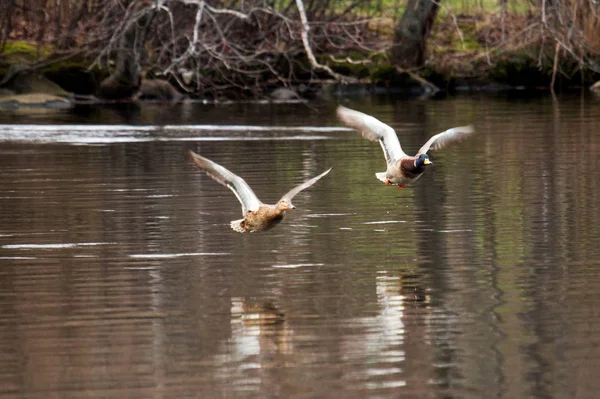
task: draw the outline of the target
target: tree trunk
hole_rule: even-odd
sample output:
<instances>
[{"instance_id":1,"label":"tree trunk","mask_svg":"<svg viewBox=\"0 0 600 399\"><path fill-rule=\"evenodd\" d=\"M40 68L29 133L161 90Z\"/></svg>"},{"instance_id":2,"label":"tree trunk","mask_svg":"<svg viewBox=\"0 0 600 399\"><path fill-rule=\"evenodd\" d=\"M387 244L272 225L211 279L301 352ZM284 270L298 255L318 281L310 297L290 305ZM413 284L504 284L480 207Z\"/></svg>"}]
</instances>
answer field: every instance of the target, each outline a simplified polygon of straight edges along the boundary
<instances>
[{"instance_id":1,"label":"tree trunk","mask_svg":"<svg viewBox=\"0 0 600 399\"><path fill-rule=\"evenodd\" d=\"M145 39L147 31L154 15L153 13L148 12L136 20L130 21L123 34L120 40L116 58L116 68L114 72L100 84L97 96L101 98L114 100L129 99L133 97L138 93L141 83L141 75L142 69L140 63L140 59L144 50Z\"/></svg>"},{"instance_id":2,"label":"tree trunk","mask_svg":"<svg viewBox=\"0 0 600 399\"><path fill-rule=\"evenodd\" d=\"M439 1L427 0L408 0L406 6L404 13L394 32L394 45L391 52L391 59L394 64L402 68L412 68L421 66L425 62L426 46L426 42L432 27L439 8Z\"/></svg>"}]
</instances>

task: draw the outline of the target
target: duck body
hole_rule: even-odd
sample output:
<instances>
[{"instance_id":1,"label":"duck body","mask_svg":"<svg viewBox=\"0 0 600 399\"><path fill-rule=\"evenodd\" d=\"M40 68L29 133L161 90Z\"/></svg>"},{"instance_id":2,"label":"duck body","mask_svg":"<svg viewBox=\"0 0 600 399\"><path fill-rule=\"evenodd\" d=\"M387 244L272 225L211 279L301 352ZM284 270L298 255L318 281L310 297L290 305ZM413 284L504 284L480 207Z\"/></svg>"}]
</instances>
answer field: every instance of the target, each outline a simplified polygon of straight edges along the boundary
<instances>
[{"instance_id":1,"label":"duck body","mask_svg":"<svg viewBox=\"0 0 600 399\"><path fill-rule=\"evenodd\" d=\"M409 157L407 156L396 161L389 165L387 171L376 173L376 177L380 180L389 185L390 184L399 186L403 186L418 179L425 172L426 168L425 163L419 166L415 165L418 158L414 157Z\"/></svg>"},{"instance_id":2,"label":"duck body","mask_svg":"<svg viewBox=\"0 0 600 399\"><path fill-rule=\"evenodd\" d=\"M266 204L261 204L258 210L254 211L248 211L242 219L231 221L230 225L233 230L243 233L249 233L269 230L276 226L284 219L286 210L279 209L275 206Z\"/></svg>"},{"instance_id":3,"label":"duck body","mask_svg":"<svg viewBox=\"0 0 600 399\"><path fill-rule=\"evenodd\" d=\"M403 188L407 183L415 181L423 174L428 165L432 164L427 154L428 150L438 150L452 143L463 140L475 132L472 125L452 128L431 137L419 150L415 156L409 156L403 151L396 133L393 128L371 116L339 105L336 111L338 118L343 124L360 132L363 137L371 141L378 141L383 150L387 165L387 171L376 173L376 177L387 185L396 185Z\"/></svg>"}]
</instances>

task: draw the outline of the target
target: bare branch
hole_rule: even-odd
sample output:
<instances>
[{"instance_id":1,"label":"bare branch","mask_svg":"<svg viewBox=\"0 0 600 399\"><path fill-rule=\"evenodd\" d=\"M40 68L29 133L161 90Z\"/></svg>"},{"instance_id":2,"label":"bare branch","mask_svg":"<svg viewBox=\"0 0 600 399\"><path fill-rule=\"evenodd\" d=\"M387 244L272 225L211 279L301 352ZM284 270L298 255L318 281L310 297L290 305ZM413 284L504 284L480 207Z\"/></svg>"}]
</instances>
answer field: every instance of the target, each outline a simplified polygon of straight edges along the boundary
<instances>
[{"instance_id":1,"label":"bare branch","mask_svg":"<svg viewBox=\"0 0 600 399\"><path fill-rule=\"evenodd\" d=\"M296 0L296 2L302 24L302 30L301 35L305 50L308 58L312 66L316 69L324 70L337 80L344 81L348 79L341 75L335 72L329 67L325 65L319 64L315 57L310 45L309 36L308 36L310 28L302 0Z\"/></svg>"},{"instance_id":2,"label":"bare branch","mask_svg":"<svg viewBox=\"0 0 600 399\"><path fill-rule=\"evenodd\" d=\"M560 47L559 43L556 43L555 50L552 78L550 86L550 90L554 96L555 90L554 88L555 84L556 75L558 64L558 60L560 51Z\"/></svg>"}]
</instances>

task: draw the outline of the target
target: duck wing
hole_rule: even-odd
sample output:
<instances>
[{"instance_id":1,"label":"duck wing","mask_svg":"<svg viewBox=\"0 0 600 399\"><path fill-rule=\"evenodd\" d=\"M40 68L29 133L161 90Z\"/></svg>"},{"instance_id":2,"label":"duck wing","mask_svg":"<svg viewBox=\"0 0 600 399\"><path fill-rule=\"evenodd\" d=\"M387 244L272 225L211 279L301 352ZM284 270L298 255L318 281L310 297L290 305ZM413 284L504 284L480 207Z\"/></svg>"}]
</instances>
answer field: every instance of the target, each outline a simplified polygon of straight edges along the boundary
<instances>
[{"instance_id":1,"label":"duck wing","mask_svg":"<svg viewBox=\"0 0 600 399\"><path fill-rule=\"evenodd\" d=\"M462 141L467 138L475 132L473 125L467 125L469 126L455 127L447 130L431 137L419 150L416 156L427 153L430 150L438 150L454 143Z\"/></svg>"},{"instance_id":2,"label":"duck wing","mask_svg":"<svg viewBox=\"0 0 600 399\"><path fill-rule=\"evenodd\" d=\"M343 124L360 132L363 137L371 141L379 141L382 148L388 165L392 165L399 159L406 156L401 147L398 137L393 128L373 117L358 111L347 108L343 106L339 105L336 111L338 118Z\"/></svg>"},{"instance_id":3,"label":"duck wing","mask_svg":"<svg viewBox=\"0 0 600 399\"><path fill-rule=\"evenodd\" d=\"M289 201L291 201L293 198L295 196L300 192L316 183L317 181L330 172L332 168L328 169L328 170L317 176L312 178L297 186L285 194L281 199L281 200L285 199Z\"/></svg>"},{"instance_id":4,"label":"duck wing","mask_svg":"<svg viewBox=\"0 0 600 399\"><path fill-rule=\"evenodd\" d=\"M230 189L235 195L242 205L242 211L244 216L249 211L257 211L261 204L261 202L253 191L245 181L240 177L236 175L224 167L212 161L197 154L190 150L189 152L195 165L204 171L209 176L219 183Z\"/></svg>"}]
</instances>

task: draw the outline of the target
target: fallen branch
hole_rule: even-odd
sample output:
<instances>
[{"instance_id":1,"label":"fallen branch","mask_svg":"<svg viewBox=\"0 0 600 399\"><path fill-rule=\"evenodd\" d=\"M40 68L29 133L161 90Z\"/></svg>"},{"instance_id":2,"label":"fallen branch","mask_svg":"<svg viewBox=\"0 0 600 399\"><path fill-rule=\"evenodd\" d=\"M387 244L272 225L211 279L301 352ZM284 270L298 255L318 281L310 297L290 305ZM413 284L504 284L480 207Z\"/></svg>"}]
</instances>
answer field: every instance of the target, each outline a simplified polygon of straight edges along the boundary
<instances>
[{"instance_id":1,"label":"fallen branch","mask_svg":"<svg viewBox=\"0 0 600 399\"><path fill-rule=\"evenodd\" d=\"M427 87L432 90L432 95L435 94L441 90L436 86L436 85L432 83L415 73L409 70L396 66L396 70L400 73L405 73L407 74L413 79L420 83L422 86Z\"/></svg>"}]
</instances>

